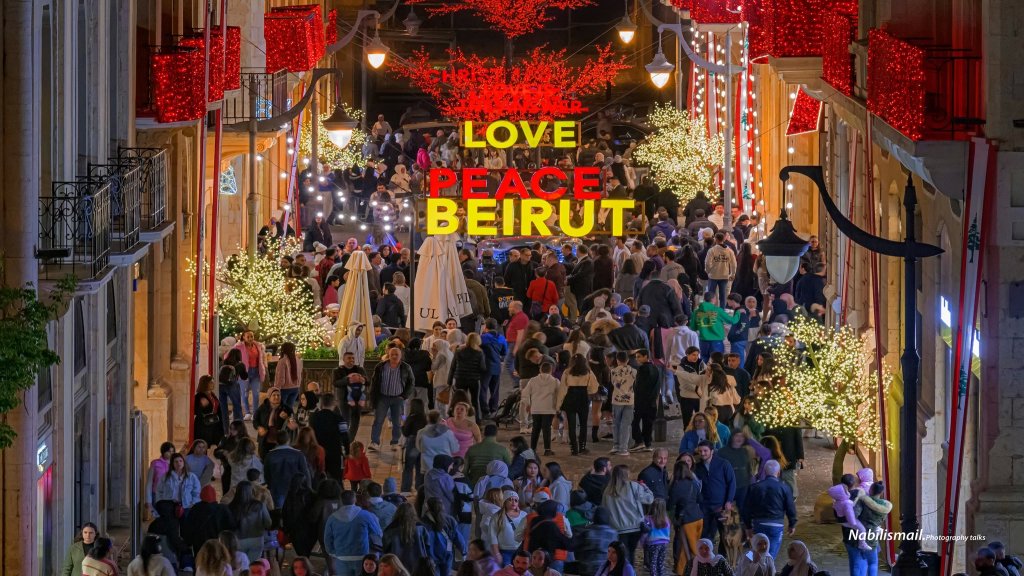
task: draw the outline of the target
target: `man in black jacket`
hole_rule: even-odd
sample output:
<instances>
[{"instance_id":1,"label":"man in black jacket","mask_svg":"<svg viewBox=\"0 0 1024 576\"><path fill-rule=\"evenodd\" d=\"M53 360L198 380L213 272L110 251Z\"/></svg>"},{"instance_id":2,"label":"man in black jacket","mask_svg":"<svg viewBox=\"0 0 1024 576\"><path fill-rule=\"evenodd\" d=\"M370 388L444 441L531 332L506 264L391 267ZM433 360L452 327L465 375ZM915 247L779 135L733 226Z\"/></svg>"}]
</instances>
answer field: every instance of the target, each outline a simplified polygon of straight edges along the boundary
<instances>
[{"instance_id":1,"label":"man in black jacket","mask_svg":"<svg viewBox=\"0 0 1024 576\"><path fill-rule=\"evenodd\" d=\"M565 299L568 310L568 320L574 323L581 312L580 304L593 290L593 280L594 270L593 259L595 250L591 250L581 247L579 258L573 267L572 272L566 279L568 290L566 290Z\"/></svg>"},{"instance_id":2,"label":"man in black jacket","mask_svg":"<svg viewBox=\"0 0 1024 576\"><path fill-rule=\"evenodd\" d=\"M309 424L315 434L318 444L324 449L325 457L325 467L327 475L339 482L343 481L342 458L349 441L349 426L345 419L338 413L336 399L333 394L323 394L320 399L319 405L320 409L312 413ZM353 364L354 371L366 375L362 368ZM360 407L356 406L353 410L358 415ZM347 373L341 380L347 384ZM341 394L343 390L338 388L336 383L336 388ZM336 375L342 367L335 370Z\"/></svg>"},{"instance_id":3,"label":"man in black jacket","mask_svg":"<svg viewBox=\"0 0 1024 576\"><path fill-rule=\"evenodd\" d=\"M387 350L387 360L377 365L372 378L370 388L370 402L374 409L374 420L371 431L371 442L368 448L371 451L379 451L381 431L385 418L390 417L392 428L391 450L397 450L401 434L401 426L405 401L411 396L415 383L415 377L410 366L402 360L402 352L398 347L392 347Z\"/></svg>"},{"instance_id":4,"label":"man in black jacket","mask_svg":"<svg viewBox=\"0 0 1024 576\"><path fill-rule=\"evenodd\" d=\"M696 214L698 210L702 210L705 214L710 213L713 207L703 190L699 190L693 199L688 202L683 211L685 222L687 226L698 218Z\"/></svg>"},{"instance_id":5,"label":"man in black jacket","mask_svg":"<svg viewBox=\"0 0 1024 576\"><path fill-rule=\"evenodd\" d=\"M627 312L623 317L624 325L611 331L608 337L618 350L631 351L647 349L649 346L647 335L635 325L635 314L631 312Z\"/></svg>"},{"instance_id":6,"label":"man in black jacket","mask_svg":"<svg viewBox=\"0 0 1024 576\"><path fill-rule=\"evenodd\" d=\"M748 536L754 533L763 533L768 537L770 553L778 554L781 543L786 520L788 520L788 535L794 535L797 519L794 496L787 484L779 480L780 464L775 460L769 460L765 465L766 477L748 488L744 504L740 507L742 521L748 532Z\"/></svg>"},{"instance_id":7,"label":"man in black jacket","mask_svg":"<svg viewBox=\"0 0 1024 576\"><path fill-rule=\"evenodd\" d=\"M395 294L395 285L389 282L383 285L384 293L377 302L376 315L380 317L383 325L387 327L398 328L405 326L405 321L406 315L402 301Z\"/></svg>"},{"instance_id":8,"label":"man in black jacket","mask_svg":"<svg viewBox=\"0 0 1024 576\"><path fill-rule=\"evenodd\" d=\"M522 302L529 302L526 295L530 282L534 279L533 268L530 262L522 259L520 251L513 249L508 252L508 260L505 266L504 277L506 284L515 294L515 299Z\"/></svg>"},{"instance_id":9,"label":"man in black jacket","mask_svg":"<svg viewBox=\"0 0 1024 576\"><path fill-rule=\"evenodd\" d=\"M651 323L654 337L651 343L655 358L661 358L664 349L660 328L670 328L675 326L674 321L675 317L683 313L681 302L672 287L655 277L649 281L639 293L637 301L638 306L648 306L650 310Z\"/></svg>"},{"instance_id":10,"label":"man in black jacket","mask_svg":"<svg viewBox=\"0 0 1024 576\"><path fill-rule=\"evenodd\" d=\"M602 501L605 488L609 480L610 460L605 457L600 457L593 460L592 470L586 473L579 481L579 487L587 493L587 500L596 505L600 505Z\"/></svg>"},{"instance_id":11,"label":"man in black jacket","mask_svg":"<svg viewBox=\"0 0 1024 576\"><path fill-rule=\"evenodd\" d=\"M667 470L667 466L669 459L668 448L660 447L653 451L651 464L644 468L638 476L638 481L644 484L647 488L651 490L655 498L660 498L667 501L669 492L669 476Z\"/></svg>"},{"instance_id":12,"label":"man in black jacket","mask_svg":"<svg viewBox=\"0 0 1024 576\"><path fill-rule=\"evenodd\" d=\"M647 349L641 349L636 354L636 360L638 364L634 386L634 416L632 424L632 436L635 442L634 446L629 449L632 451L651 451L653 444L653 425L657 412L657 402L661 387L662 378L659 369L651 362L650 353ZM655 492L655 497L667 498L667 484L663 496ZM654 487L648 486L653 491Z\"/></svg>"}]
</instances>

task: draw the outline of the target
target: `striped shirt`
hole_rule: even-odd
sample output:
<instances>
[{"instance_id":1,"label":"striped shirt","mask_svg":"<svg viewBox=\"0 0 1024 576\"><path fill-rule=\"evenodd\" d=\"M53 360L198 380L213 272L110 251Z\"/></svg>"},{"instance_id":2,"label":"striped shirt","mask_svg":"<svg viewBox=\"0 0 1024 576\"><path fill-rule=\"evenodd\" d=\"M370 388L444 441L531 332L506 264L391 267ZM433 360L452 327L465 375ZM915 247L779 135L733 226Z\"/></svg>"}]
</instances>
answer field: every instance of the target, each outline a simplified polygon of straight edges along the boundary
<instances>
[{"instance_id":1,"label":"striped shirt","mask_svg":"<svg viewBox=\"0 0 1024 576\"><path fill-rule=\"evenodd\" d=\"M380 386L381 386L381 394L384 396L394 397L401 396L404 391L401 375L401 362L397 367L393 366L389 361L381 365L382 374Z\"/></svg>"}]
</instances>

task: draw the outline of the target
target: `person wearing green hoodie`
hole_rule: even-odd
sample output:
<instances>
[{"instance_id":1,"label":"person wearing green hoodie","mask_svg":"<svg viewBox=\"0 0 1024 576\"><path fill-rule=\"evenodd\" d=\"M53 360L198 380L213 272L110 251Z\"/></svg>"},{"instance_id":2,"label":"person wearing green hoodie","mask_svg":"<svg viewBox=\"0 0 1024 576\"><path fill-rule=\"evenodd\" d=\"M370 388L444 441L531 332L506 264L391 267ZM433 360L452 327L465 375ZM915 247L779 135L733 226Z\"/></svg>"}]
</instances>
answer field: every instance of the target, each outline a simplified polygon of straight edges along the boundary
<instances>
[{"instance_id":1,"label":"person wearing green hoodie","mask_svg":"<svg viewBox=\"0 0 1024 576\"><path fill-rule=\"evenodd\" d=\"M479 479L486 475L488 466L493 460L500 460L507 465L511 464L512 458L507 447L497 442L497 425L489 424L484 427L484 436L481 442L470 447L465 454L467 473L470 483L475 485Z\"/></svg>"},{"instance_id":2,"label":"person wearing green hoodie","mask_svg":"<svg viewBox=\"0 0 1024 576\"><path fill-rule=\"evenodd\" d=\"M690 328L697 332L700 342L701 357L706 363L713 352L724 352L724 341L726 337L725 324L731 325L739 321L739 314L722 309L718 304L717 293L709 291L705 295L704 301L695 309L690 322Z\"/></svg>"}]
</instances>

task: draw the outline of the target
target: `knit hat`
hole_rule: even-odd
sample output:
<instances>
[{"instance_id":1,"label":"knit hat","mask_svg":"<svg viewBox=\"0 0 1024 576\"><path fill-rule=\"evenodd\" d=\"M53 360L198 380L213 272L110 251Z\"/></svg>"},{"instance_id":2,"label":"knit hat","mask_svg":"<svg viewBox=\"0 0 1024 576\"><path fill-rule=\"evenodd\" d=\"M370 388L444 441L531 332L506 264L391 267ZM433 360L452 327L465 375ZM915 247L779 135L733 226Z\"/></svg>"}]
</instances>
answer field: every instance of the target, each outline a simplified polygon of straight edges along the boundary
<instances>
[{"instance_id":1,"label":"knit hat","mask_svg":"<svg viewBox=\"0 0 1024 576\"><path fill-rule=\"evenodd\" d=\"M213 485L207 484L200 492L200 500L207 503L215 503L217 500L216 491Z\"/></svg>"},{"instance_id":2,"label":"knit hat","mask_svg":"<svg viewBox=\"0 0 1024 576\"><path fill-rule=\"evenodd\" d=\"M383 494L392 494L397 493L397 480L393 477L389 477L385 479L383 486Z\"/></svg>"},{"instance_id":3,"label":"knit hat","mask_svg":"<svg viewBox=\"0 0 1024 576\"><path fill-rule=\"evenodd\" d=\"M533 495L533 500L534 504L537 504L545 502L551 499L552 495L549 489L547 487L536 490Z\"/></svg>"},{"instance_id":4,"label":"knit hat","mask_svg":"<svg viewBox=\"0 0 1024 576\"><path fill-rule=\"evenodd\" d=\"M314 242L313 246L315 254L316 253L321 254L326 252L327 246L319 242Z\"/></svg>"},{"instance_id":5,"label":"knit hat","mask_svg":"<svg viewBox=\"0 0 1024 576\"><path fill-rule=\"evenodd\" d=\"M651 309L649 305L644 304L639 307L639 313L641 316L645 316L650 315L651 311Z\"/></svg>"},{"instance_id":6,"label":"knit hat","mask_svg":"<svg viewBox=\"0 0 1024 576\"><path fill-rule=\"evenodd\" d=\"M503 492L502 498L503 502L512 499L519 500L519 494L513 490L507 490Z\"/></svg>"}]
</instances>

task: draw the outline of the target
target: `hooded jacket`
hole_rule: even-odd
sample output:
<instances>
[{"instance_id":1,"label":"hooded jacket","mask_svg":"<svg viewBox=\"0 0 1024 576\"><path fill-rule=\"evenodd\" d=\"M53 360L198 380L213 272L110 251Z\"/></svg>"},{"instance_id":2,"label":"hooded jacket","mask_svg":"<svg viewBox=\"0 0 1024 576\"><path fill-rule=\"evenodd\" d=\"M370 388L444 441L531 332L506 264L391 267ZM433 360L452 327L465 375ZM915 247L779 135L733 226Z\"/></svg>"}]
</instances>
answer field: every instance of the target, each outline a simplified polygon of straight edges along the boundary
<instances>
[{"instance_id":1,"label":"hooded jacket","mask_svg":"<svg viewBox=\"0 0 1024 576\"><path fill-rule=\"evenodd\" d=\"M455 500L455 481L448 472L452 462L452 457L445 455L439 455L434 461L434 466L424 475L424 505L430 497L436 497L440 499L446 515L451 515L456 511L452 511Z\"/></svg>"},{"instance_id":2,"label":"hooded jacket","mask_svg":"<svg viewBox=\"0 0 1024 576\"><path fill-rule=\"evenodd\" d=\"M864 495L869 495L871 486L874 482L874 473L872 469L868 468L863 468L857 471L856 475L860 481L860 483L857 488L862 491Z\"/></svg>"},{"instance_id":3,"label":"hooded jacket","mask_svg":"<svg viewBox=\"0 0 1024 576\"><path fill-rule=\"evenodd\" d=\"M827 490L828 495L833 499L833 509L837 518L845 527L852 528L863 531L863 526L856 516L854 508L854 503L851 499L844 485L838 484L831 487Z\"/></svg>"},{"instance_id":4,"label":"hooded jacket","mask_svg":"<svg viewBox=\"0 0 1024 576\"><path fill-rule=\"evenodd\" d=\"M693 317L690 322L690 327L696 331L702 342L722 342L726 336L724 324L730 325L738 321L739 315L727 311L716 305L709 302L702 302L694 311Z\"/></svg>"},{"instance_id":5,"label":"hooded jacket","mask_svg":"<svg viewBox=\"0 0 1024 576\"><path fill-rule=\"evenodd\" d=\"M459 444L452 431L443 423L429 424L417 433L416 440L416 447L421 454L421 467L428 470L432 468L436 455L445 455L449 457L459 449Z\"/></svg>"},{"instance_id":6,"label":"hooded jacket","mask_svg":"<svg viewBox=\"0 0 1024 576\"><path fill-rule=\"evenodd\" d=\"M588 471L579 481L579 488L586 492L588 501L596 505L600 505L603 497L603 493L608 483L609 479L609 475L598 475Z\"/></svg>"},{"instance_id":7,"label":"hooded jacket","mask_svg":"<svg viewBox=\"0 0 1024 576\"><path fill-rule=\"evenodd\" d=\"M508 477L508 466L503 460L494 460L486 465L486 475L476 481L473 492L474 499L479 500L483 498L487 491L493 488L503 488L507 486L512 486L512 482Z\"/></svg>"},{"instance_id":8,"label":"hooded jacket","mask_svg":"<svg viewBox=\"0 0 1024 576\"><path fill-rule=\"evenodd\" d=\"M638 532L644 517L643 505L648 505L653 502L654 496L650 489L640 483L631 481L622 494L615 496L605 492L601 506L608 510L610 526L620 533Z\"/></svg>"},{"instance_id":9,"label":"hooded jacket","mask_svg":"<svg viewBox=\"0 0 1024 576\"><path fill-rule=\"evenodd\" d=\"M342 507L328 518L324 531L324 546L328 554L334 558L345 560L359 560L364 555L370 552L372 543L380 544L383 533L376 516L356 505L341 506Z\"/></svg>"},{"instance_id":10,"label":"hooded jacket","mask_svg":"<svg viewBox=\"0 0 1024 576\"><path fill-rule=\"evenodd\" d=\"M346 335L339 341L338 350L339 365L341 365L345 353L352 352L355 357L355 364L359 366L364 366L366 347L365 339L361 336L355 338L355 329L363 324L355 321L346 326Z\"/></svg>"},{"instance_id":11,"label":"hooded jacket","mask_svg":"<svg viewBox=\"0 0 1024 576\"><path fill-rule=\"evenodd\" d=\"M465 454L465 467L469 481L475 485L482 478L497 474L491 470L493 465L499 462L504 468L499 474L510 482L508 465L511 461L511 455L508 448L498 443L495 437L485 436L482 441L470 447Z\"/></svg>"},{"instance_id":12,"label":"hooded jacket","mask_svg":"<svg viewBox=\"0 0 1024 576\"><path fill-rule=\"evenodd\" d=\"M735 276L737 267L735 255L732 250L721 244L716 244L708 250L704 261L705 269L709 279L718 280L726 280Z\"/></svg>"},{"instance_id":13,"label":"hooded jacket","mask_svg":"<svg viewBox=\"0 0 1024 576\"><path fill-rule=\"evenodd\" d=\"M676 295L674 289L666 283L654 277L640 290L637 302L638 306L646 305L650 307L650 316L659 328L667 328L675 325L674 318L682 312L680 300Z\"/></svg>"},{"instance_id":14,"label":"hooded jacket","mask_svg":"<svg viewBox=\"0 0 1024 576\"><path fill-rule=\"evenodd\" d=\"M508 350L508 346L505 337L499 332L494 332L488 331L483 334L481 338L481 347L485 357L487 368L487 373L491 375L500 375L503 363L503 359L507 356Z\"/></svg>"}]
</instances>

